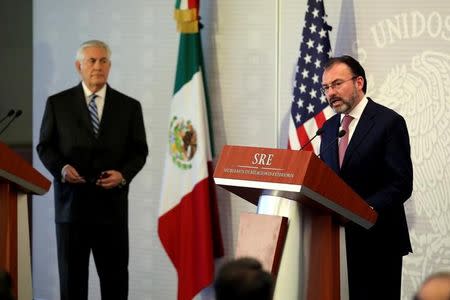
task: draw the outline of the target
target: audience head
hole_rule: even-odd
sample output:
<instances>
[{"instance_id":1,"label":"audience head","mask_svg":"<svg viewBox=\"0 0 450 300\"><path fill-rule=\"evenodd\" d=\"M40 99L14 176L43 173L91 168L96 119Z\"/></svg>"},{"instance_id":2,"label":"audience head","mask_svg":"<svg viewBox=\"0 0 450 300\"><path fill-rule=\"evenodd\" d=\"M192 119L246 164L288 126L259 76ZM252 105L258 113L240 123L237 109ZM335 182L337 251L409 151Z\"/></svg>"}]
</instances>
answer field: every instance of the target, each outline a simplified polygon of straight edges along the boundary
<instances>
[{"instance_id":1,"label":"audience head","mask_svg":"<svg viewBox=\"0 0 450 300\"><path fill-rule=\"evenodd\" d=\"M425 280L422 284L419 290L414 298L416 300L450 300L450 272L439 272L431 275L427 278Z\"/></svg>"},{"instance_id":2,"label":"audience head","mask_svg":"<svg viewBox=\"0 0 450 300\"><path fill-rule=\"evenodd\" d=\"M5 271L0 269L0 299L3 300L13 300L14 298L12 292L12 281L10 276L8 272Z\"/></svg>"},{"instance_id":3,"label":"audience head","mask_svg":"<svg viewBox=\"0 0 450 300\"><path fill-rule=\"evenodd\" d=\"M273 279L271 274L263 269L261 263L253 258L245 257L233 260L226 263L219 270L214 286L216 294L216 300L271 300L273 296Z\"/></svg>"}]
</instances>

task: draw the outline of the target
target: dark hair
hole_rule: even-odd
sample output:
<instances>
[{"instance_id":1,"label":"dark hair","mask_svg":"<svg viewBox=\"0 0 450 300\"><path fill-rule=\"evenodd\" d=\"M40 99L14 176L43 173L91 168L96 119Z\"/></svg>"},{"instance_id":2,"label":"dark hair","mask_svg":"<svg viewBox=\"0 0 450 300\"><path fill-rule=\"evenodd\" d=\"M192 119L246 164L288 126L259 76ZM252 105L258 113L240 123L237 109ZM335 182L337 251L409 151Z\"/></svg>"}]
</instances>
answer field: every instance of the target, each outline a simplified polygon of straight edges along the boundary
<instances>
[{"instance_id":1,"label":"dark hair","mask_svg":"<svg viewBox=\"0 0 450 300\"><path fill-rule=\"evenodd\" d=\"M367 82L364 68L361 65L357 60L350 56L346 55L343 56L335 57L330 58L325 64L324 66L324 70L326 70L330 68L334 65L338 63L342 63L347 65L350 69L354 77L355 76L359 76L363 77L364 80L363 89L362 89L365 95L367 88Z\"/></svg>"},{"instance_id":2,"label":"dark hair","mask_svg":"<svg viewBox=\"0 0 450 300\"><path fill-rule=\"evenodd\" d=\"M13 300L14 298L12 292L12 282L11 277L9 273L1 269L0 270L0 299L3 300Z\"/></svg>"},{"instance_id":3,"label":"dark hair","mask_svg":"<svg viewBox=\"0 0 450 300\"><path fill-rule=\"evenodd\" d=\"M263 269L261 263L253 258L245 257L243 258L239 258L228 262L222 266L218 273L214 286L216 294L216 300L271 300L273 296L273 279L271 274Z\"/></svg>"}]
</instances>

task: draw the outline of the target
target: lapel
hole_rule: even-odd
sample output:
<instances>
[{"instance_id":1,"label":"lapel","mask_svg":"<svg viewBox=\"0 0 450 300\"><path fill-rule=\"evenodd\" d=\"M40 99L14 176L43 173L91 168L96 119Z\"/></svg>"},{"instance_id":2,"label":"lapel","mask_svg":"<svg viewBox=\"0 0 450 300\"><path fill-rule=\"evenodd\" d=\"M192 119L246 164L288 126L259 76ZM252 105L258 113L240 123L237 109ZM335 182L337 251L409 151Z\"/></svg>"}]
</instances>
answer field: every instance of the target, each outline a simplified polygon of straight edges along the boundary
<instances>
[{"instance_id":1,"label":"lapel","mask_svg":"<svg viewBox=\"0 0 450 300\"><path fill-rule=\"evenodd\" d=\"M334 118L330 120L331 124L330 124L333 129L334 134L331 136L334 141L335 139L334 145L332 145L333 149L329 149L332 154L333 154L331 158L330 166L335 172L335 173L339 174L340 170L339 164L338 145L338 140L337 138L340 126L340 116L341 115L337 114L333 117Z\"/></svg>"},{"instance_id":2,"label":"lapel","mask_svg":"<svg viewBox=\"0 0 450 300\"><path fill-rule=\"evenodd\" d=\"M110 124L114 119L113 115L115 103L115 95L114 90L113 90L107 85L106 93L105 96L105 100L102 114L102 118L100 122L99 135L99 139L102 135L102 132L106 130L108 128L110 128Z\"/></svg>"},{"instance_id":3,"label":"lapel","mask_svg":"<svg viewBox=\"0 0 450 300\"><path fill-rule=\"evenodd\" d=\"M80 116L82 126L88 130L93 137L94 135L93 128L90 117L89 111L87 106L83 89L81 83L75 88L75 95L73 100L74 106L74 111L79 113L73 115ZM99 127L98 138L100 138L103 132L114 118L112 115L114 110L114 102L115 95L113 90L107 85L104 105Z\"/></svg>"},{"instance_id":4,"label":"lapel","mask_svg":"<svg viewBox=\"0 0 450 300\"><path fill-rule=\"evenodd\" d=\"M375 108L373 100L368 97L368 103L363 112L351 139L346 151L343 163L341 169L345 167L354 152L361 144L365 139L370 138L369 132L375 124Z\"/></svg>"},{"instance_id":5,"label":"lapel","mask_svg":"<svg viewBox=\"0 0 450 300\"><path fill-rule=\"evenodd\" d=\"M81 127L87 129L92 136L94 136L94 134L88 108L86 102L84 92L80 81L80 84L74 88L74 96L72 101L74 116L79 116L80 120L79 122ZM101 138L102 133L109 125L112 119L114 121L113 111L114 113L115 100L114 102L115 96L114 90L107 85L103 110L99 129L98 138Z\"/></svg>"},{"instance_id":6,"label":"lapel","mask_svg":"<svg viewBox=\"0 0 450 300\"><path fill-rule=\"evenodd\" d=\"M74 91L74 95L72 100L72 104L73 108L72 110L74 116L79 116L79 121L80 127L84 128L88 131L93 135L94 135L92 124L90 118L89 111L86 102L84 93L81 82L80 83L79 85L75 87Z\"/></svg>"}]
</instances>

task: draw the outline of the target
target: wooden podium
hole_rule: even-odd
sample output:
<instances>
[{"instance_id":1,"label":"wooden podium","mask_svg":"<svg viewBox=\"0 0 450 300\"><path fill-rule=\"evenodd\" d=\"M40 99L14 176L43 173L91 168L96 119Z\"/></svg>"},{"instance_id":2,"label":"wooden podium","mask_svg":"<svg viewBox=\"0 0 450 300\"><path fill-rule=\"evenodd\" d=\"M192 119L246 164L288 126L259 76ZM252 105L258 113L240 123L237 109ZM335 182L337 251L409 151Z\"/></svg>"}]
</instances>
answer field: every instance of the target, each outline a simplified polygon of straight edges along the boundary
<instances>
[{"instance_id":1,"label":"wooden podium","mask_svg":"<svg viewBox=\"0 0 450 300\"><path fill-rule=\"evenodd\" d=\"M32 299L31 272L30 253L27 194L45 194L50 188L51 182L47 179L5 144L0 141L0 267L10 273L13 280L13 288L17 299Z\"/></svg>"},{"instance_id":2,"label":"wooden podium","mask_svg":"<svg viewBox=\"0 0 450 300\"><path fill-rule=\"evenodd\" d=\"M308 249L310 253L306 263L306 269L301 279L304 283L299 285L305 291L299 291L303 296L297 299L320 300L335 300L340 299L340 275L339 230L340 226L350 221L358 224L367 229L375 223L377 216L376 212L337 175L312 152L282 149L236 146L225 146L218 161L214 174L215 183L231 192L256 205L264 195L276 195L285 199L289 202L295 201L311 216L310 239ZM301 249L289 249L301 255ZM292 225L289 220L288 240ZM281 260L286 253L288 244L286 244ZM281 279L279 276L276 285L276 290ZM266 232L259 232L259 236L264 236ZM251 253L253 249L247 249L246 253ZM255 257L261 257L260 253L256 253ZM263 219L259 222L268 222ZM258 222L255 218L252 222Z\"/></svg>"}]
</instances>

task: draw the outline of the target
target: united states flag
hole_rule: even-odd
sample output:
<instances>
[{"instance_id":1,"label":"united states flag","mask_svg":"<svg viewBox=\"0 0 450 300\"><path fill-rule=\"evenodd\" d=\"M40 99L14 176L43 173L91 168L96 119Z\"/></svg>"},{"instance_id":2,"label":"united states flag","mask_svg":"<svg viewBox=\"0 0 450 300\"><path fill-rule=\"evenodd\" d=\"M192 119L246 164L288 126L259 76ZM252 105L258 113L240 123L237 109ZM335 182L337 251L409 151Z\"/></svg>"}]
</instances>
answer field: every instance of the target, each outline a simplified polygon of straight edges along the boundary
<instances>
[{"instance_id":1,"label":"united states flag","mask_svg":"<svg viewBox=\"0 0 450 300\"><path fill-rule=\"evenodd\" d=\"M288 148L296 150L305 145L315 134L325 121L335 113L329 107L325 97L321 92L321 81L323 70L323 66L331 55L331 49L329 37L329 32L332 28L327 24L323 1L321 0L308 0L303 29L302 36L293 92L289 130L289 139ZM315 139L312 143L306 146L304 150L313 150L318 153L320 144L319 139Z\"/></svg>"}]
</instances>

